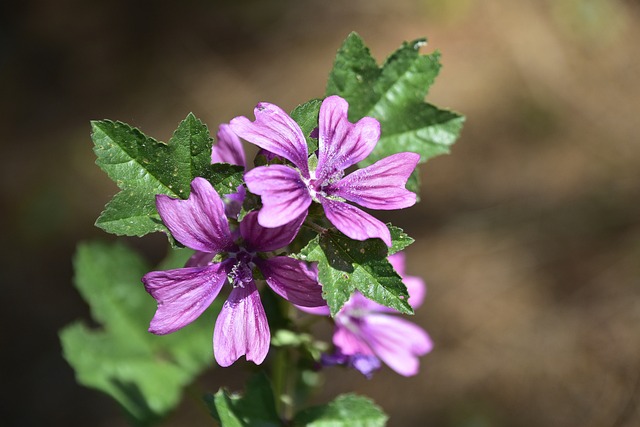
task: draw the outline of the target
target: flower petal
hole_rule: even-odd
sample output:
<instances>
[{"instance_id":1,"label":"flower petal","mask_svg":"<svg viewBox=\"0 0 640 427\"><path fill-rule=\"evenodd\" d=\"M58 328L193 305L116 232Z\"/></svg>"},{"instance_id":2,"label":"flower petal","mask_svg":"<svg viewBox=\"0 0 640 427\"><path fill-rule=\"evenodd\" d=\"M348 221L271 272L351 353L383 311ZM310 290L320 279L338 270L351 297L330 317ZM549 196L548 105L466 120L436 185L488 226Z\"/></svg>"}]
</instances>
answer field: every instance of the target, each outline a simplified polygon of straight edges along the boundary
<instances>
[{"instance_id":1,"label":"flower petal","mask_svg":"<svg viewBox=\"0 0 640 427\"><path fill-rule=\"evenodd\" d=\"M202 267L207 265L213 259L216 254L206 252L196 251L187 261L185 264L185 267Z\"/></svg>"},{"instance_id":2,"label":"flower petal","mask_svg":"<svg viewBox=\"0 0 640 427\"><path fill-rule=\"evenodd\" d=\"M404 276L402 280L406 287L409 294L409 299L408 301L412 308L416 309L421 306L423 302L426 295L426 287L425 283L421 277L415 276Z\"/></svg>"},{"instance_id":3,"label":"flower petal","mask_svg":"<svg viewBox=\"0 0 640 427\"><path fill-rule=\"evenodd\" d=\"M267 283L273 291L293 304L300 306L311 307L317 307L326 306L326 302L322 297L322 286L318 283L316 271L308 266L306 262L285 256L279 256L265 260L257 258L255 260Z\"/></svg>"},{"instance_id":4,"label":"flower petal","mask_svg":"<svg viewBox=\"0 0 640 427\"><path fill-rule=\"evenodd\" d=\"M351 366L363 374L367 379L372 379L373 373L381 368L381 364L380 360L377 356L371 355L363 355L357 354L352 356L349 362L350 366Z\"/></svg>"},{"instance_id":5,"label":"flower petal","mask_svg":"<svg viewBox=\"0 0 640 427\"><path fill-rule=\"evenodd\" d=\"M330 222L340 231L352 239L362 241L371 238L381 238L390 248L392 244L390 233L386 225L372 216L357 208L346 203L325 198L320 198L320 201L324 208L325 213Z\"/></svg>"},{"instance_id":6,"label":"flower petal","mask_svg":"<svg viewBox=\"0 0 640 427\"><path fill-rule=\"evenodd\" d=\"M245 248L250 251L267 252L276 250L284 247L291 243L296 236L305 218L305 215L300 215L292 221L280 227L268 228L261 226L258 221L258 212L252 211L245 216L240 223L240 232L245 241Z\"/></svg>"},{"instance_id":7,"label":"flower petal","mask_svg":"<svg viewBox=\"0 0 640 427\"><path fill-rule=\"evenodd\" d=\"M191 191L188 200L174 199L165 195L156 195L156 206L162 220L169 229L176 240L188 247L195 250L212 253L217 253L228 248L233 244L227 220L225 216L224 205L219 195L206 179L198 177L191 182Z\"/></svg>"},{"instance_id":8,"label":"flower petal","mask_svg":"<svg viewBox=\"0 0 640 427\"><path fill-rule=\"evenodd\" d=\"M344 326L337 324L333 336L333 344L338 347L343 354L348 355L360 354L363 355L373 355L374 353L367 343L364 340Z\"/></svg>"},{"instance_id":9,"label":"flower petal","mask_svg":"<svg viewBox=\"0 0 640 427\"><path fill-rule=\"evenodd\" d=\"M246 354L246 359L257 364L262 363L268 353L270 340L270 332L265 312L260 300L259 293L253 281L242 287L235 287L224 304L216 322L213 341L214 345L214 355L218 364L224 367L229 366L242 356Z\"/></svg>"},{"instance_id":10,"label":"flower petal","mask_svg":"<svg viewBox=\"0 0 640 427\"><path fill-rule=\"evenodd\" d=\"M395 270L402 278L402 280L406 287L409 295L409 302L413 309L420 307L421 306L426 295L426 286L422 278L415 276L409 276L405 275L405 254L402 252L398 252L388 257L389 261Z\"/></svg>"},{"instance_id":11,"label":"flower petal","mask_svg":"<svg viewBox=\"0 0 640 427\"><path fill-rule=\"evenodd\" d=\"M238 220L237 219L241 211L244 200L246 196L246 190L244 186L240 185L235 193L231 193L224 196L223 197L225 208L225 215L229 218Z\"/></svg>"},{"instance_id":12,"label":"flower petal","mask_svg":"<svg viewBox=\"0 0 640 427\"><path fill-rule=\"evenodd\" d=\"M247 168L245 155L240 138L233 132L228 124L220 124L217 135L218 143L212 147L212 163L227 163L240 166Z\"/></svg>"},{"instance_id":13,"label":"flower petal","mask_svg":"<svg viewBox=\"0 0 640 427\"><path fill-rule=\"evenodd\" d=\"M302 311L309 314L323 316L330 316L330 309L327 305L315 307L312 307L298 306L295 307Z\"/></svg>"},{"instance_id":14,"label":"flower petal","mask_svg":"<svg viewBox=\"0 0 640 427\"><path fill-rule=\"evenodd\" d=\"M155 271L148 273L142 278L145 288L156 300L158 304L157 310L150 324L149 331L155 334L167 334L175 331L187 325L200 316L212 302L218 294L221 288L227 279L227 275L224 263L214 263L203 267L185 268L163 271Z\"/></svg>"},{"instance_id":15,"label":"flower petal","mask_svg":"<svg viewBox=\"0 0 640 427\"><path fill-rule=\"evenodd\" d=\"M350 356L344 355L346 354L341 353L339 349L335 349L337 350L333 353L322 353L320 363L321 361L322 366L329 366L344 365L349 362Z\"/></svg>"},{"instance_id":16,"label":"flower petal","mask_svg":"<svg viewBox=\"0 0 640 427\"><path fill-rule=\"evenodd\" d=\"M406 208L415 204L417 195L405 188L407 180L415 168L420 156L415 153L404 152L388 156L365 168L357 170L329 186L324 190L329 194L336 195L367 208L386 210Z\"/></svg>"},{"instance_id":17,"label":"flower petal","mask_svg":"<svg viewBox=\"0 0 640 427\"><path fill-rule=\"evenodd\" d=\"M404 252L397 252L387 258L390 263L396 272L403 278L405 274L405 269L406 257Z\"/></svg>"},{"instance_id":18,"label":"flower petal","mask_svg":"<svg viewBox=\"0 0 640 427\"><path fill-rule=\"evenodd\" d=\"M267 167L258 167L253 169L245 174L245 181L250 191L261 196L263 206L259 213L258 220L261 226L270 228L283 226L292 220L306 214L307 209L312 201L310 194L299 173L295 169L282 165L272 165Z\"/></svg>"},{"instance_id":19,"label":"flower petal","mask_svg":"<svg viewBox=\"0 0 640 427\"><path fill-rule=\"evenodd\" d=\"M363 321L361 326L362 336L377 356L396 372L404 376L411 376L417 374L419 367L418 357L429 353L433 346L431 339L423 329L410 322L398 317L382 314L369 314Z\"/></svg>"},{"instance_id":20,"label":"flower petal","mask_svg":"<svg viewBox=\"0 0 640 427\"><path fill-rule=\"evenodd\" d=\"M283 157L292 162L302 173L305 177L309 178L308 161L308 151L305 138L298 124L283 110L275 105L268 103L259 103L254 110L256 119L253 123L245 117L237 117L231 120L230 125L232 130L240 137L270 152Z\"/></svg>"},{"instance_id":21,"label":"flower petal","mask_svg":"<svg viewBox=\"0 0 640 427\"><path fill-rule=\"evenodd\" d=\"M332 176L337 172L343 170L367 157L376 145L380 137L380 124L375 118L365 117L354 124L348 121L348 102L339 96L330 96L323 101L319 115L319 144L318 163L316 171L316 179L323 181Z\"/></svg>"}]
</instances>

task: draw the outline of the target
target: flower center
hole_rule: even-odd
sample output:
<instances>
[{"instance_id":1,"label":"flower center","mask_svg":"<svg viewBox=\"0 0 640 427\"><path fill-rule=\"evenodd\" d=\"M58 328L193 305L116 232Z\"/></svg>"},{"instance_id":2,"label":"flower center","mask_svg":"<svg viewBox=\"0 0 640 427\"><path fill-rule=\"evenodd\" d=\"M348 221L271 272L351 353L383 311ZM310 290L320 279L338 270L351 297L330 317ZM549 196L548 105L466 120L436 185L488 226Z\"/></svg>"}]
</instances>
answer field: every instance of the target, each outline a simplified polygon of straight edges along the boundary
<instances>
[{"instance_id":1,"label":"flower center","mask_svg":"<svg viewBox=\"0 0 640 427\"><path fill-rule=\"evenodd\" d=\"M231 283L234 288L241 287L243 288L253 280L252 263L252 255L244 250L242 248L240 251L231 255L236 261L228 275L229 282Z\"/></svg>"},{"instance_id":2,"label":"flower center","mask_svg":"<svg viewBox=\"0 0 640 427\"><path fill-rule=\"evenodd\" d=\"M327 187L340 180L344 177L344 171L340 170L334 171L328 176L317 178L316 171L311 169L309 178L302 177L302 179L314 201L319 202L317 196L321 196L326 198L331 196L327 192Z\"/></svg>"},{"instance_id":3,"label":"flower center","mask_svg":"<svg viewBox=\"0 0 640 427\"><path fill-rule=\"evenodd\" d=\"M307 182L307 187L314 197L316 193L323 193L322 190L322 183L318 181L320 180L314 179L310 179L308 183Z\"/></svg>"},{"instance_id":4,"label":"flower center","mask_svg":"<svg viewBox=\"0 0 640 427\"><path fill-rule=\"evenodd\" d=\"M240 250L240 251L235 254L234 258L238 260L238 262L240 262L248 265L249 264L251 263L253 259L253 255L243 249Z\"/></svg>"},{"instance_id":5,"label":"flower center","mask_svg":"<svg viewBox=\"0 0 640 427\"><path fill-rule=\"evenodd\" d=\"M323 188L326 182L316 179L315 171L310 171L310 178L306 180L303 176L303 181L307 188L311 196L314 201L319 202L317 198L318 195L325 197L327 196Z\"/></svg>"}]
</instances>

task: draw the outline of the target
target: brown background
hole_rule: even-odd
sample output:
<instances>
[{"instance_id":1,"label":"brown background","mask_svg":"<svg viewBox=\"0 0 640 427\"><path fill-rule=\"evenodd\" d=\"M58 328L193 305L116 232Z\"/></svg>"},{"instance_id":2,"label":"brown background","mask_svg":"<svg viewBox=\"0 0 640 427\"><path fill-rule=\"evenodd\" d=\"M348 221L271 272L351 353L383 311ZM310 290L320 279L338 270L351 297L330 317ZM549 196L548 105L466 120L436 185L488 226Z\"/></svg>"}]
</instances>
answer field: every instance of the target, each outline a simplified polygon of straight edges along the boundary
<instances>
[{"instance_id":1,"label":"brown background","mask_svg":"<svg viewBox=\"0 0 640 427\"><path fill-rule=\"evenodd\" d=\"M112 239L91 225L116 188L93 163L88 120L106 118L125 121L164 141L190 110L212 127L237 115L249 115L256 102L269 101L288 109L310 98L321 96L337 47L351 30L359 31L380 62L403 41L428 35L430 42L424 51L441 50L444 67L427 100L460 111L469 118L451 155L437 158L422 167L422 204L386 217L418 239L408 253L408 273L423 276L429 285L428 299L415 318L435 339L435 351L423 359L421 374L407 380L385 369L369 382L354 372L332 369L317 402L350 389L371 396L391 415L391 426L639 426L640 355L640 150L637 125L640 111L639 3L631 0L438 0L371 0L129 1L31 0L0 5L0 106L3 251L2 258L1 379L2 425L118 426L126 424L111 399L75 384L72 371L61 357L56 331L74 319L88 318L88 310L72 286L70 259L77 240ZM197 400L187 399L166 426L212 425ZM200 377L197 387L212 391L225 384L240 387L242 366ZM128 241L155 260L163 253L163 237Z\"/></svg>"}]
</instances>

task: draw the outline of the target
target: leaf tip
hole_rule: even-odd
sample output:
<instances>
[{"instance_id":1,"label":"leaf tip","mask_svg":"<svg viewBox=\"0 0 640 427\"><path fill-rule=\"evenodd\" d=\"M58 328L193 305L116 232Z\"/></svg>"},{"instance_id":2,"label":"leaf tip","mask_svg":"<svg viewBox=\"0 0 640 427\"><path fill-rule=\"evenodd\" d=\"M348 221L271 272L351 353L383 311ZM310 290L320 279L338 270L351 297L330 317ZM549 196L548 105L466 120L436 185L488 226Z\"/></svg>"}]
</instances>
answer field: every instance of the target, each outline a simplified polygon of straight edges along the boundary
<instances>
[{"instance_id":1,"label":"leaf tip","mask_svg":"<svg viewBox=\"0 0 640 427\"><path fill-rule=\"evenodd\" d=\"M414 40L408 43L407 44L417 51L428 44L428 41L426 37L422 37Z\"/></svg>"},{"instance_id":2,"label":"leaf tip","mask_svg":"<svg viewBox=\"0 0 640 427\"><path fill-rule=\"evenodd\" d=\"M189 112L185 118L184 121L193 122L201 122L196 116L193 112Z\"/></svg>"}]
</instances>

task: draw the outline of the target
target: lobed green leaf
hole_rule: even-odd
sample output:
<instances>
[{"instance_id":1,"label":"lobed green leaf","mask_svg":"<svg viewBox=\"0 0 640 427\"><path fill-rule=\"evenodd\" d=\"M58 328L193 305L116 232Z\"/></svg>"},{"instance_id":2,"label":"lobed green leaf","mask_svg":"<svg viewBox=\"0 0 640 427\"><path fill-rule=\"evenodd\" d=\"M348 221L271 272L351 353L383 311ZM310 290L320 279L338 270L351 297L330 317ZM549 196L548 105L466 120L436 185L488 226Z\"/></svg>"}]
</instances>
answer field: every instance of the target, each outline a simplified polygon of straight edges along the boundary
<instances>
[{"instance_id":1,"label":"lobed green leaf","mask_svg":"<svg viewBox=\"0 0 640 427\"><path fill-rule=\"evenodd\" d=\"M110 245L97 243L80 244L74 259L76 287L90 306L93 319L102 326L96 330L81 322L76 322L64 328L60 333L64 357L74 369L79 383L106 393L117 401L137 425L149 425L155 423L180 402L183 388L192 381L197 374L214 363L211 348L211 332L214 324L210 315L204 315L197 321L181 330L166 336L156 336L146 332L156 306L155 301L146 292L139 278L151 269L138 254L121 244ZM163 266L172 269L183 265L190 251L172 251L169 262ZM219 310L221 305L217 302L211 310Z\"/></svg>"},{"instance_id":2,"label":"lobed green leaf","mask_svg":"<svg viewBox=\"0 0 640 427\"><path fill-rule=\"evenodd\" d=\"M390 224L387 224L388 229L389 228L392 240L392 246L393 247L389 248L388 255L392 255L403 250L414 242L415 240L409 236L400 228L394 226Z\"/></svg>"},{"instance_id":3,"label":"lobed green leaf","mask_svg":"<svg viewBox=\"0 0 640 427\"><path fill-rule=\"evenodd\" d=\"M238 186L242 184L242 167L221 164L211 165L211 155L212 139L206 126L191 113L180 124L168 143L161 142L145 135L139 130L124 123L105 120L92 122L92 137L97 158L96 162L118 186L121 190L107 206L96 222L97 226L108 232L119 235L140 236L157 231L167 231L160 219L155 207L155 198L158 193L184 199L189 197L191 180L198 176L208 179L220 194L227 194L235 191Z\"/></svg>"},{"instance_id":4,"label":"lobed green leaf","mask_svg":"<svg viewBox=\"0 0 640 427\"><path fill-rule=\"evenodd\" d=\"M363 167L394 153L410 151L421 154L420 162L425 162L432 157L449 152L450 147L458 137L464 120L463 116L447 110L443 110L423 101L440 69L439 52L421 56L419 49L426 44L426 39L419 39L412 42L406 42L379 67L361 38L355 33L351 33L338 51L326 88L326 95L339 95L349 101L349 117L351 121L356 121L366 116L373 117L381 122L381 138L370 156L358 165ZM415 192L419 191L417 175L414 175L407 188Z\"/></svg>"},{"instance_id":5,"label":"lobed green leaf","mask_svg":"<svg viewBox=\"0 0 640 427\"><path fill-rule=\"evenodd\" d=\"M413 314L413 310L408 302L408 295L406 287L387 259L390 252L385 244L379 239L370 239L363 241L352 240L340 232L334 229L330 229L312 239L300 253L304 260L318 262L318 274L319 280L323 287L323 296L330 308L332 316L335 316L356 290L360 291L364 296L378 303L407 314ZM397 239L393 243L391 252L408 246L410 238L399 229L393 226L391 237Z\"/></svg>"},{"instance_id":6,"label":"lobed green leaf","mask_svg":"<svg viewBox=\"0 0 640 427\"><path fill-rule=\"evenodd\" d=\"M298 427L381 427L385 425L388 417L371 399L353 394L344 394L339 396L329 404L316 406L301 411L295 416L293 426Z\"/></svg>"}]
</instances>

